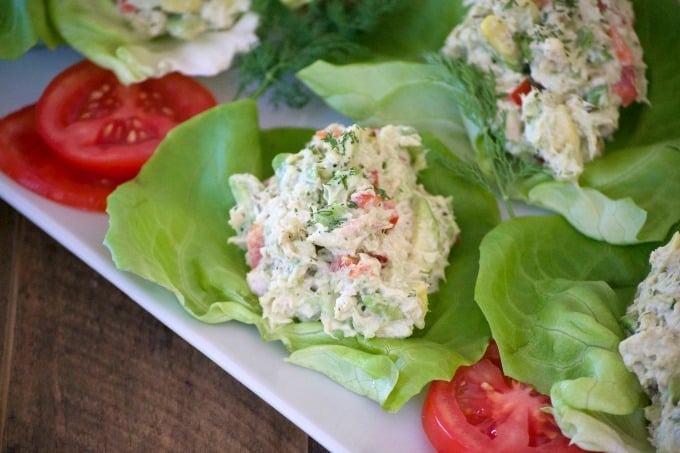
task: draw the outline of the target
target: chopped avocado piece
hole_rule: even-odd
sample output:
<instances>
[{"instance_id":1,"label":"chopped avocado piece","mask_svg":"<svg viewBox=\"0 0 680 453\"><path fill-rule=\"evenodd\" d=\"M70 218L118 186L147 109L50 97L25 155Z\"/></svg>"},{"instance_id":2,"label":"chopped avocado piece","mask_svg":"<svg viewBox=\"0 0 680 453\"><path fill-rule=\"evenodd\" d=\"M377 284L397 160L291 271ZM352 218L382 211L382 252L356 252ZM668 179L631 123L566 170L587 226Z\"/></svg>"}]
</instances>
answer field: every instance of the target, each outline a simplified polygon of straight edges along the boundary
<instances>
[{"instance_id":1,"label":"chopped avocado piece","mask_svg":"<svg viewBox=\"0 0 680 453\"><path fill-rule=\"evenodd\" d=\"M379 293L372 293L374 294L363 295L361 299L366 308L372 312L390 321L395 321L403 318L404 314L398 306L396 306L392 303Z\"/></svg>"},{"instance_id":2,"label":"chopped avocado piece","mask_svg":"<svg viewBox=\"0 0 680 453\"><path fill-rule=\"evenodd\" d=\"M439 239L441 233L438 221L430 205L425 197L421 196L414 196L412 203L412 207L414 212L412 241L413 245L413 258L417 261L417 265L422 267L424 272L428 272L432 270L433 265L437 260L440 254L439 247L440 240Z\"/></svg>"}]
</instances>

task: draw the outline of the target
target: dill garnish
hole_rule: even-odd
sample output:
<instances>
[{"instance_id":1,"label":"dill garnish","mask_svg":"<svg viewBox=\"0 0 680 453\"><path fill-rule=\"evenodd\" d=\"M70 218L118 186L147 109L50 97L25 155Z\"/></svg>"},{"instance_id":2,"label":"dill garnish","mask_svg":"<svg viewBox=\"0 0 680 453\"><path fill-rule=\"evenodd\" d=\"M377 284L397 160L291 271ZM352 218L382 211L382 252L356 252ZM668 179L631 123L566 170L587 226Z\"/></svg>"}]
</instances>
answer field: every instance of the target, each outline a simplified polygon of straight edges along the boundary
<instances>
[{"instance_id":1,"label":"dill garnish","mask_svg":"<svg viewBox=\"0 0 680 453\"><path fill-rule=\"evenodd\" d=\"M504 121L499 121L494 74L482 71L460 59L450 58L439 54L428 56L428 62L441 70L442 79L453 91L459 110L469 123L469 130L475 129L474 144L476 155L474 160L446 164L447 168L468 181L492 192L503 202L510 217L515 216L511 201L513 189L520 180L545 171L538 162L514 157L506 151L506 138L504 130Z\"/></svg>"},{"instance_id":2,"label":"dill garnish","mask_svg":"<svg viewBox=\"0 0 680 453\"><path fill-rule=\"evenodd\" d=\"M257 32L260 43L255 48L239 57L237 64L239 75L239 96L246 93L254 99L269 91L273 105L283 104L296 108L304 106L311 97L310 91L294 76L296 72L320 59L336 64L340 64L369 59L372 55L371 51L360 42L362 37L371 32L375 31L384 17L399 11L408 5L408 0L313 0L299 8L291 10L279 0L252 0L251 9L261 17Z\"/></svg>"}]
</instances>

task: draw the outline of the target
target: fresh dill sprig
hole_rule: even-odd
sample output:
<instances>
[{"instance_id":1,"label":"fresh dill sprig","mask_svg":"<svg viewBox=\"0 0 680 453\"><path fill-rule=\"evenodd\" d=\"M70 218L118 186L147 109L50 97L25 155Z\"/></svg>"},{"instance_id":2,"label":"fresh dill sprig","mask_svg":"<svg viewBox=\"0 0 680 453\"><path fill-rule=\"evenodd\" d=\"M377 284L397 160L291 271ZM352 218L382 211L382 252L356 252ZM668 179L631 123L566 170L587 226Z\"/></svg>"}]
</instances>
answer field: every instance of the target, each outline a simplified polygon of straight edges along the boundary
<instances>
[{"instance_id":1,"label":"fresh dill sprig","mask_svg":"<svg viewBox=\"0 0 680 453\"><path fill-rule=\"evenodd\" d=\"M256 99L269 90L272 105L284 104L296 108L304 106L311 97L311 92L294 76L298 71L317 60L324 60L331 63L340 64L368 59L372 56L371 50L361 43L361 38L376 30L384 16L398 12L408 5L408 0L313 0L298 9L290 9L279 0L252 0L251 9L261 17L257 32L260 44L239 58L236 64L239 74L239 96L246 94Z\"/></svg>"},{"instance_id":2,"label":"fresh dill sprig","mask_svg":"<svg viewBox=\"0 0 680 453\"><path fill-rule=\"evenodd\" d=\"M538 162L514 157L506 151L506 137L504 131L504 121L499 116L497 104L497 96L493 74L482 71L460 59L437 54L426 57L428 62L441 70L442 80L453 90L459 111L478 131L474 138L476 155L474 160L466 161L447 165L447 168L475 185L480 186L496 194L504 204L510 216L515 216L511 201L511 197L514 186L520 180L545 171Z\"/></svg>"}]
</instances>

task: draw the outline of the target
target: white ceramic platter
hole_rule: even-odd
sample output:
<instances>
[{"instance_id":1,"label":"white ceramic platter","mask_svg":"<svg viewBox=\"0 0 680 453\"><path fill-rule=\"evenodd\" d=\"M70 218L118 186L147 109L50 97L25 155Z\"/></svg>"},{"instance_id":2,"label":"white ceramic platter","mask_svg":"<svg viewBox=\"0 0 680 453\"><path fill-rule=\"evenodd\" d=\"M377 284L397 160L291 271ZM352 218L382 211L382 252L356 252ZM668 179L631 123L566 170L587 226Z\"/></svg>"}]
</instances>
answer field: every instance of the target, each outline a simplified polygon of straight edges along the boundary
<instances>
[{"instance_id":1,"label":"white ceramic platter","mask_svg":"<svg viewBox=\"0 0 680 453\"><path fill-rule=\"evenodd\" d=\"M422 396L414 398L396 414L385 413L375 402L352 393L319 373L285 363L286 351L280 343L264 343L254 328L236 323L209 325L197 321L182 309L172 294L155 285L128 273L120 272L115 268L108 251L102 244L108 224L107 215L82 212L53 203L24 189L0 172L0 197L12 206L125 293L160 321L245 385L329 450L336 452L413 452L426 453L432 450L421 428L420 415ZM0 61L0 117L36 101L49 81L59 72L83 57L67 48L52 50L38 48L16 61ZM276 126L297 126L320 127L342 118L323 106L321 102L316 102L301 111L275 109L265 103L260 104L261 126L265 128ZM229 102L235 91L233 75L225 74L216 78L201 79L214 93L221 102Z\"/></svg>"}]
</instances>

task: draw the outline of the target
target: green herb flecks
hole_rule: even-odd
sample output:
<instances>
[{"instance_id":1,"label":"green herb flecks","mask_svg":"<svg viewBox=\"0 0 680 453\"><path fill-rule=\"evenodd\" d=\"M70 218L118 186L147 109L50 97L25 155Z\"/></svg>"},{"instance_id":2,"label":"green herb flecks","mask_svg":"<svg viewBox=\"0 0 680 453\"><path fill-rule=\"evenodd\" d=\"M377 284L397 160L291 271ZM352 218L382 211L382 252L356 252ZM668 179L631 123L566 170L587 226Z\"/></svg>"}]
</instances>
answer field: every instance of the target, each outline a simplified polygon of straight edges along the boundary
<instances>
[{"instance_id":1,"label":"green herb flecks","mask_svg":"<svg viewBox=\"0 0 680 453\"><path fill-rule=\"evenodd\" d=\"M324 135L321 139L324 143L328 144L331 148L337 151L344 156L345 152L345 148L348 143L353 144L358 143L358 139L354 130L348 129L350 130L345 130L342 134L336 137L332 132Z\"/></svg>"},{"instance_id":2,"label":"green herb flecks","mask_svg":"<svg viewBox=\"0 0 680 453\"><path fill-rule=\"evenodd\" d=\"M346 212L345 208L339 205L331 205L322 209L314 210L310 209L312 217L307 225L310 227L318 223L325 227L327 231L331 231L343 224L346 220L345 216Z\"/></svg>"},{"instance_id":3,"label":"green herb flecks","mask_svg":"<svg viewBox=\"0 0 680 453\"><path fill-rule=\"evenodd\" d=\"M568 8L575 8L576 4L576 0L557 0L556 2L562 4Z\"/></svg>"},{"instance_id":4,"label":"green herb flecks","mask_svg":"<svg viewBox=\"0 0 680 453\"><path fill-rule=\"evenodd\" d=\"M522 56L523 61L527 61L531 60L532 56L531 47L532 38L527 34L523 32L516 32L513 36L513 40L518 44L521 50Z\"/></svg>"},{"instance_id":5,"label":"green herb flecks","mask_svg":"<svg viewBox=\"0 0 680 453\"><path fill-rule=\"evenodd\" d=\"M609 89L607 85L600 85L595 87L588 92L586 94L584 98L588 103L594 106L598 107L603 104L603 99L608 93Z\"/></svg>"},{"instance_id":6,"label":"green herb flecks","mask_svg":"<svg viewBox=\"0 0 680 453\"><path fill-rule=\"evenodd\" d=\"M454 164L450 163L446 166L458 175L475 184L493 192L502 200L510 216L514 218L514 211L511 204L511 194L513 187L519 180L544 171L540 164L532 161L516 158L506 152L506 140L503 121L497 121L498 116L497 99L493 74L484 72L468 64L463 59L454 59L441 55L428 56L428 61L442 70L443 80L454 90L460 111L473 126L478 130L475 139L476 159Z\"/></svg>"},{"instance_id":7,"label":"green herb flecks","mask_svg":"<svg viewBox=\"0 0 680 453\"><path fill-rule=\"evenodd\" d=\"M361 169L358 167L353 167L348 170L340 170L335 173L328 183L333 184L342 184L343 188L347 191L348 185L347 179L351 176L357 175L361 173Z\"/></svg>"},{"instance_id":8,"label":"green herb flecks","mask_svg":"<svg viewBox=\"0 0 680 453\"><path fill-rule=\"evenodd\" d=\"M375 193L383 200L390 200L391 198L384 190L379 188L375 188Z\"/></svg>"},{"instance_id":9,"label":"green herb flecks","mask_svg":"<svg viewBox=\"0 0 680 453\"><path fill-rule=\"evenodd\" d=\"M576 44L578 48L579 54L582 54L589 50L592 46L594 41L594 36L592 30L588 28L581 28L577 31Z\"/></svg>"},{"instance_id":10,"label":"green herb flecks","mask_svg":"<svg viewBox=\"0 0 680 453\"><path fill-rule=\"evenodd\" d=\"M371 56L370 50L359 42L362 36L376 29L382 18L407 6L408 0L313 0L299 8L291 10L278 0L253 0L251 9L261 17L258 29L259 44L249 52L240 57L237 65L240 77L238 96L248 92L250 97L257 98L269 90L272 104L277 105L283 103L291 107L303 107L311 97L309 90L295 78L294 73L320 59L333 63L339 64L366 59Z\"/></svg>"}]
</instances>

